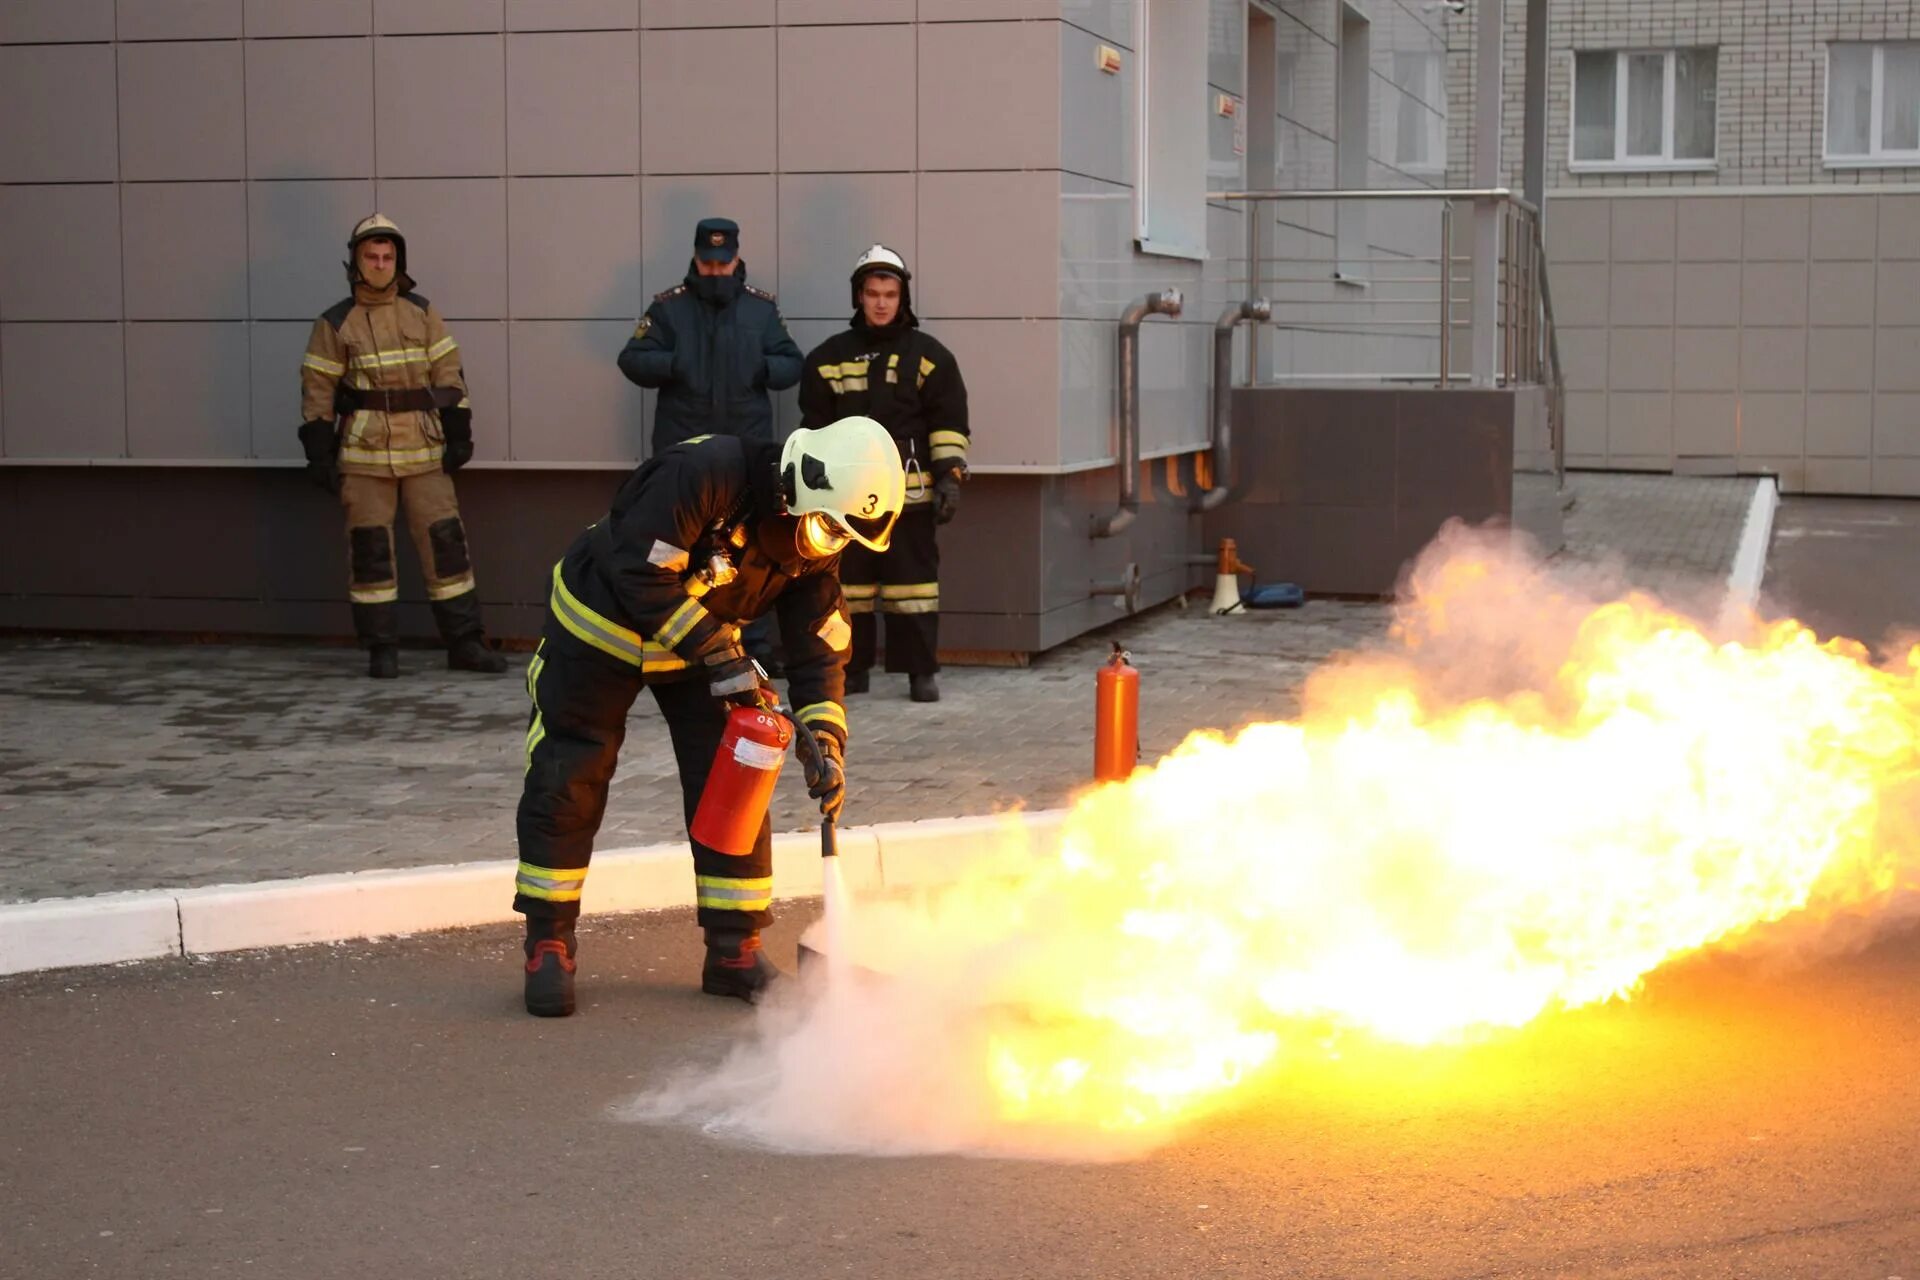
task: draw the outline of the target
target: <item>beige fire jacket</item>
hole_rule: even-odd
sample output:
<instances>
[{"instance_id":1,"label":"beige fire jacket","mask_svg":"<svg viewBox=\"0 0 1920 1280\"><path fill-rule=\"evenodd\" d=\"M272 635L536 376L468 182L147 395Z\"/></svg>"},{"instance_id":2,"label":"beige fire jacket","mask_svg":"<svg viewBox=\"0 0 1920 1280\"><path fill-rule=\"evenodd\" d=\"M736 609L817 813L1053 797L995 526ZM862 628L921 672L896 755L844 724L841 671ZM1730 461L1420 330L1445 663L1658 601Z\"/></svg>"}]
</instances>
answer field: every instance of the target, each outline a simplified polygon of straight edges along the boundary
<instances>
[{"instance_id":1,"label":"beige fire jacket","mask_svg":"<svg viewBox=\"0 0 1920 1280\"><path fill-rule=\"evenodd\" d=\"M400 477L438 471L445 448L438 408L469 407L458 348L437 309L423 296L394 286L378 291L359 284L354 293L316 319L302 363L303 419L340 422L339 467L343 474Z\"/></svg>"}]
</instances>

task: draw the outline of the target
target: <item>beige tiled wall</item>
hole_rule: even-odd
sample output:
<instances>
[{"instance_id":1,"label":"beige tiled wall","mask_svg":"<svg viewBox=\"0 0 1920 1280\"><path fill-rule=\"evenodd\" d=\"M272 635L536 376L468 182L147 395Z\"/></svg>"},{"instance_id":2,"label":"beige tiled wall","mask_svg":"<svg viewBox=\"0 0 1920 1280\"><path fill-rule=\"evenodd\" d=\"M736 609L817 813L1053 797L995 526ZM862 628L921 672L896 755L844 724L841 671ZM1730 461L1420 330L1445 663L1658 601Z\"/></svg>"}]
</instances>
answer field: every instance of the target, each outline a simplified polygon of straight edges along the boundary
<instances>
[{"instance_id":1,"label":"beige tiled wall","mask_svg":"<svg viewBox=\"0 0 1920 1280\"><path fill-rule=\"evenodd\" d=\"M1920 192L1897 190L1748 195L1724 188L1668 195L1565 195L1549 200L1550 269L1569 395L1569 461L1572 465L1716 473L1773 472L1789 491L1920 494Z\"/></svg>"}]
</instances>

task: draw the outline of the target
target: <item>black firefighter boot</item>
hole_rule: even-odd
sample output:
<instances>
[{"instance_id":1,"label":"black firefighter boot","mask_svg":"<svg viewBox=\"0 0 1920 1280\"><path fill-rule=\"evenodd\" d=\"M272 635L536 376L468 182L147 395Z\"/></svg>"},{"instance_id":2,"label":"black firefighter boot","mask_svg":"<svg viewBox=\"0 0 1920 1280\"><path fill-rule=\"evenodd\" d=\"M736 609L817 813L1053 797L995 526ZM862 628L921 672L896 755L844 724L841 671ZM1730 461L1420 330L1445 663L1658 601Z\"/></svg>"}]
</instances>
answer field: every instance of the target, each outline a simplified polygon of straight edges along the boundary
<instances>
[{"instance_id":1,"label":"black firefighter boot","mask_svg":"<svg viewBox=\"0 0 1920 1280\"><path fill-rule=\"evenodd\" d=\"M477 591L470 590L450 599L431 602L436 623L447 645L447 664L449 670L496 674L504 672L508 666L505 656L488 647L482 629Z\"/></svg>"},{"instance_id":2,"label":"black firefighter boot","mask_svg":"<svg viewBox=\"0 0 1920 1280\"><path fill-rule=\"evenodd\" d=\"M399 675L397 639L397 618L394 603L352 604L356 634L368 651L368 676L375 679L394 679Z\"/></svg>"},{"instance_id":3,"label":"black firefighter boot","mask_svg":"<svg viewBox=\"0 0 1920 1280\"><path fill-rule=\"evenodd\" d=\"M917 703L933 703L941 700L936 675L930 674L909 674L909 692L910 700Z\"/></svg>"},{"instance_id":4,"label":"black firefighter boot","mask_svg":"<svg viewBox=\"0 0 1920 1280\"><path fill-rule=\"evenodd\" d=\"M550 919L528 916L526 920L524 1001L528 1014L541 1017L565 1017L575 1013L575 992L576 952L575 921L571 919Z\"/></svg>"},{"instance_id":5,"label":"black firefighter boot","mask_svg":"<svg viewBox=\"0 0 1920 1280\"><path fill-rule=\"evenodd\" d=\"M706 956L702 974L702 989L704 993L737 998L752 1003L757 1001L769 985L784 975L763 954L758 930L746 928L706 928Z\"/></svg>"}]
</instances>

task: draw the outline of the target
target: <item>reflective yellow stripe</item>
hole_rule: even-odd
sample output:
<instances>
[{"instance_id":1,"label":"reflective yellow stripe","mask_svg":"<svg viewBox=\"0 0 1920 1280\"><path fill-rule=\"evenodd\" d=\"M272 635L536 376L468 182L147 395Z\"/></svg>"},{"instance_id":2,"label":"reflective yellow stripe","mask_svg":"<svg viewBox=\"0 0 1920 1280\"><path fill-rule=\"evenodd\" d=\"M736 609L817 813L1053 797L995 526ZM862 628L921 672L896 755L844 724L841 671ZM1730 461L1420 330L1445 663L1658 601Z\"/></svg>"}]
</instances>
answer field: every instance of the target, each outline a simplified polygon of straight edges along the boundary
<instances>
[{"instance_id":1,"label":"reflective yellow stripe","mask_svg":"<svg viewBox=\"0 0 1920 1280\"><path fill-rule=\"evenodd\" d=\"M905 505L923 505L931 503L933 499L933 491L930 484L924 484L909 491L906 496Z\"/></svg>"},{"instance_id":2,"label":"reflective yellow stripe","mask_svg":"<svg viewBox=\"0 0 1920 1280\"><path fill-rule=\"evenodd\" d=\"M430 601L441 601L461 595L476 589L476 582L470 572L459 578L436 585L429 584L427 592Z\"/></svg>"},{"instance_id":3,"label":"reflective yellow stripe","mask_svg":"<svg viewBox=\"0 0 1920 1280\"><path fill-rule=\"evenodd\" d=\"M319 355L309 352L303 358L303 366L333 376L338 376L345 373L345 366Z\"/></svg>"},{"instance_id":4,"label":"reflective yellow stripe","mask_svg":"<svg viewBox=\"0 0 1920 1280\"><path fill-rule=\"evenodd\" d=\"M935 363L930 358L922 357L919 363L916 387L923 387L926 380L936 367Z\"/></svg>"},{"instance_id":5,"label":"reflective yellow stripe","mask_svg":"<svg viewBox=\"0 0 1920 1280\"><path fill-rule=\"evenodd\" d=\"M458 344L452 336L448 335L427 349L427 356L430 362L437 361L458 348Z\"/></svg>"},{"instance_id":6,"label":"reflective yellow stripe","mask_svg":"<svg viewBox=\"0 0 1920 1280\"><path fill-rule=\"evenodd\" d=\"M533 712L525 740L526 763L523 772L530 770L533 752L545 735L543 713L539 705L537 686L539 676L544 667L544 638L542 638L527 669L526 686Z\"/></svg>"},{"instance_id":7,"label":"reflective yellow stripe","mask_svg":"<svg viewBox=\"0 0 1920 1280\"><path fill-rule=\"evenodd\" d=\"M879 602L879 612L899 615L933 613L939 612L939 602L936 598L884 599Z\"/></svg>"},{"instance_id":8,"label":"reflective yellow stripe","mask_svg":"<svg viewBox=\"0 0 1920 1280\"><path fill-rule=\"evenodd\" d=\"M549 901L564 902L578 901L582 896L587 868L567 869L545 868L521 861L518 865L515 888L526 896Z\"/></svg>"},{"instance_id":9,"label":"reflective yellow stripe","mask_svg":"<svg viewBox=\"0 0 1920 1280\"><path fill-rule=\"evenodd\" d=\"M858 377L846 377L836 386L836 390L849 391L864 391L868 389L870 383L865 376Z\"/></svg>"},{"instance_id":10,"label":"reflective yellow stripe","mask_svg":"<svg viewBox=\"0 0 1920 1280\"><path fill-rule=\"evenodd\" d=\"M695 627L710 616L698 600L689 597L670 614L657 634L658 641L668 648L674 648L690 634Z\"/></svg>"},{"instance_id":11,"label":"reflective yellow stripe","mask_svg":"<svg viewBox=\"0 0 1920 1280\"><path fill-rule=\"evenodd\" d=\"M351 362L353 366L361 369L391 367L431 362L426 348L403 348L390 351L378 351L370 354L353 356Z\"/></svg>"},{"instance_id":12,"label":"reflective yellow stripe","mask_svg":"<svg viewBox=\"0 0 1920 1280\"><path fill-rule=\"evenodd\" d=\"M949 430L937 430L930 433L929 439L932 459L937 461L945 458L965 457L969 446L969 438L962 433Z\"/></svg>"},{"instance_id":13,"label":"reflective yellow stripe","mask_svg":"<svg viewBox=\"0 0 1920 1280\"><path fill-rule=\"evenodd\" d=\"M809 705L798 710L795 714L795 718L802 723L809 724L817 721L834 725L840 729L843 736L848 732L848 726L845 711L839 704L831 702L823 702Z\"/></svg>"},{"instance_id":14,"label":"reflective yellow stripe","mask_svg":"<svg viewBox=\"0 0 1920 1280\"><path fill-rule=\"evenodd\" d=\"M388 449L371 449L350 445L343 446L339 455L341 461L374 464L400 464L441 460L444 454L444 446L436 444L425 448L396 450Z\"/></svg>"},{"instance_id":15,"label":"reflective yellow stripe","mask_svg":"<svg viewBox=\"0 0 1920 1280\"><path fill-rule=\"evenodd\" d=\"M397 600L397 584L389 586L368 588L350 587L349 592L350 602L358 604L371 604L392 602Z\"/></svg>"},{"instance_id":16,"label":"reflective yellow stripe","mask_svg":"<svg viewBox=\"0 0 1920 1280\"><path fill-rule=\"evenodd\" d=\"M880 586L879 593L881 600L937 597L939 593L939 583L933 582L910 584L888 584Z\"/></svg>"},{"instance_id":17,"label":"reflective yellow stripe","mask_svg":"<svg viewBox=\"0 0 1920 1280\"><path fill-rule=\"evenodd\" d=\"M679 443L683 445L689 445L701 443L713 438L713 433L706 433L687 438Z\"/></svg>"},{"instance_id":18,"label":"reflective yellow stripe","mask_svg":"<svg viewBox=\"0 0 1920 1280\"><path fill-rule=\"evenodd\" d=\"M696 894L698 906L726 910L756 911L769 908L772 901L772 877L738 878L696 875Z\"/></svg>"},{"instance_id":19,"label":"reflective yellow stripe","mask_svg":"<svg viewBox=\"0 0 1920 1280\"><path fill-rule=\"evenodd\" d=\"M579 602L563 582L560 563L556 563L553 572L553 591L550 597L550 611L568 632L593 647L631 665L644 667L645 642L639 634L611 622Z\"/></svg>"}]
</instances>

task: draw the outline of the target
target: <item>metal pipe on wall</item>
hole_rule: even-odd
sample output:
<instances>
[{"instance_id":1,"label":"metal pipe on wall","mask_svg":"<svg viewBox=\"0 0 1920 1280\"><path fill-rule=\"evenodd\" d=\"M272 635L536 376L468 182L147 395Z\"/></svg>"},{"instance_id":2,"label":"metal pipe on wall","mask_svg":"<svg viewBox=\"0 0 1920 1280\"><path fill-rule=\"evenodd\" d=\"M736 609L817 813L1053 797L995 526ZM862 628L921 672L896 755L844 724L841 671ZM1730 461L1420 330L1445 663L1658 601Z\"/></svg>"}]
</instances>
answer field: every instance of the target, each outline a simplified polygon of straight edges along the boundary
<instances>
[{"instance_id":1,"label":"metal pipe on wall","mask_svg":"<svg viewBox=\"0 0 1920 1280\"><path fill-rule=\"evenodd\" d=\"M1231 410L1231 365L1233 330L1243 321L1267 322L1272 316L1271 302L1264 298L1251 298L1226 309L1217 320L1215 328L1210 447L1214 487L1198 493L1194 510L1213 511L1227 501L1236 478L1233 453ZM1251 332L1250 346L1258 344L1259 333Z\"/></svg>"},{"instance_id":2,"label":"metal pipe on wall","mask_svg":"<svg viewBox=\"0 0 1920 1280\"><path fill-rule=\"evenodd\" d=\"M1128 306L1119 323L1116 374L1120 384L1119 424L1116 462L1119 472L1119 502L1116 511L1092 518L1091 538L1115 537L1135 521L1139 505L1139 472L1140 462L1138 345L1140 324L1151 314L1180 316L1184 301L1178 288L1151 293Z\"/></svg>"}]
</instances>

